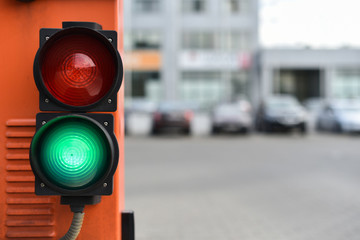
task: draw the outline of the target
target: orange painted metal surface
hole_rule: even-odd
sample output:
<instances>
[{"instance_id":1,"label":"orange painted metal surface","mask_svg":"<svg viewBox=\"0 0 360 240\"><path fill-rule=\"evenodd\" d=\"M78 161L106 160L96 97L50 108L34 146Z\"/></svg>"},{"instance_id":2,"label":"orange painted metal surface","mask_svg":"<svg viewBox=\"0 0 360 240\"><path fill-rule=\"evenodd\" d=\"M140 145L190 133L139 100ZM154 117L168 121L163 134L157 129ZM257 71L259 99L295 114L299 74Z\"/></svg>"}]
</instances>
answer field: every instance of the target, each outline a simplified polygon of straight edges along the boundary
<instances>
[{"instance_id":1,"label":"orange painted metal surface","mask_svg":"<svg viewBox=\"0 0 360 240\"><path fill-rule=\"evenodd\" d=\"M34 178L29 164L28 153L31 138L35 131L35 115L39 112L38 103L38 91L35 85L32 68L35 54L39 46L39 28L61 28L62 21L89 21L96 22L102 25L104 30L116 30L119 34L119 49L122 49L122 0L38 0L28 3L11 0L0 0L0 27L1 31L0 46L0 185L0 239L8 240L13 239L41 240L58 239L65 234L72 220L72 214L68 206L60 206L60 197L35 196L33 186ZM123 85L119 93L119 103L118 110L115 114L115 130L119 141L120 151L120 158L115 180L114 192L112 196L103 196L100 204L85 207L85 218L83 227L78 240L120 240L120 211L124 206L124 180L123 121Z\"/></svg>"}]
</instances>

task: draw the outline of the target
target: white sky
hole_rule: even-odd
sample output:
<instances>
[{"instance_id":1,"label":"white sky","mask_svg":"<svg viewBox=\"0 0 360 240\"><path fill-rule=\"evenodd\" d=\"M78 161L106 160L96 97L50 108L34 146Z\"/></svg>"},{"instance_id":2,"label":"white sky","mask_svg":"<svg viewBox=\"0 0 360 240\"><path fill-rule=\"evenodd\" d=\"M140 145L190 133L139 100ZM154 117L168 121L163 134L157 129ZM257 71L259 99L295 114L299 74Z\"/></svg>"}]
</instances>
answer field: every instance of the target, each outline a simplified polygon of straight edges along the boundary
<instances>
[{"instance_id":1,"label":"white sky","mask_svg":"<svg viewBox=\"0 0 360 240\"><path fill-rule=\"evenodd\" d=\"M345 46L360 47L360 0L260 0L260 42L262 46L268 47L291 46L309 46L317 48L333 48Z\"/></svg>"}]
</instances>

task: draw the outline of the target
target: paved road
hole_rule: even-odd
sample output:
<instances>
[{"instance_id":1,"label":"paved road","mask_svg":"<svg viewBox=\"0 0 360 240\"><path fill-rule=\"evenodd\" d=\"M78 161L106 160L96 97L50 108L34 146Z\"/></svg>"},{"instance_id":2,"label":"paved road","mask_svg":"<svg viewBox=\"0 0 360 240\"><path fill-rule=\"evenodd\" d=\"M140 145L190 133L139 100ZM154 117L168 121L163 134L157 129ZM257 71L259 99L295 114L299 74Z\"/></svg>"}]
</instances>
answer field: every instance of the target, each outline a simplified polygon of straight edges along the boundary
<instances>
[{"instance_id":1,"label":"paved road","mask_svg":"<svg viewBox=\"0 0 360 240\"><path fill-rule=\"evenodd\" d=\"M126 208L136 210L136 240L353 240L360 240L360 136L311 135L307 137L292 135L265 136L258 135L247 137L183 138L164 137L148 138L125 138L126 172Z\"/></svg>"}]
</instances>

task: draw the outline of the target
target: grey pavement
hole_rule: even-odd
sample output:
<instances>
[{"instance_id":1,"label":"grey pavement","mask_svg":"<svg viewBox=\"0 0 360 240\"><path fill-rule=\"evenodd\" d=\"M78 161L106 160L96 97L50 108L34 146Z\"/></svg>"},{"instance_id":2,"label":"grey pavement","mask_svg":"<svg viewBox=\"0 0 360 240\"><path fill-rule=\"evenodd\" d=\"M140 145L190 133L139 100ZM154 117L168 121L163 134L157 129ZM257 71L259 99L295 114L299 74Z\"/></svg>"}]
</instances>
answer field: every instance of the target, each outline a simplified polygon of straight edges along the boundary
<instances>
[{"instance_id":1,"label":"grey pavement","mask_svg":"<svg viewBox=\"0 0 360 240\"><path fill-rule=\"evenodd\" d=\"M135 210L136 240L353 240L360 240L360 135L312 135L305 137L294 134L290 135L225 136L202 138L181 137L125 138L126 208Z\"/></svg>"}]
</instances>

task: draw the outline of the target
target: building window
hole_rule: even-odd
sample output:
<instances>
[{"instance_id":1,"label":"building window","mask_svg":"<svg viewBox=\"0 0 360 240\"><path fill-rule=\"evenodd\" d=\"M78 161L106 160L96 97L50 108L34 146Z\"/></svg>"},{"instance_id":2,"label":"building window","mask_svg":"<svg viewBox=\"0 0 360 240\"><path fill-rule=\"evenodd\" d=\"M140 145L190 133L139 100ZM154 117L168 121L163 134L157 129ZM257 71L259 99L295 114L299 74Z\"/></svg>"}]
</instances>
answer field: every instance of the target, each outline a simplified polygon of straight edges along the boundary
<instances>
[{"instance_id":1,"label":"building window","mask_svg":"<svg viewBox=\"0 0 360 240\"><path fill-rule=\"evenodd\" d=\"M206 11L206 0L182 0L182 9L183 13L202 13Z\"/></svg>"},{"instance_id":2,"label":"building window","mask_svg":"<svg viewBox=\"0 0 360 240\"><path fill-rule=\"evenodd\" d=\"M231 97L235 100L239 98L244 96L248 97L250 95L248 91L249 89L249 75L247 71L241 71L239 72L230 72L229 75L229 79L231 83Z\"/></svg>"},{"instance_id":3,"label":"building window","mask_svg":"<svg viewBox=\"0 0 360 240\"><path fill-rule=\"evenodd\" d=\"M246 32L221 32L223 33L218 33L216 36L216 48L219 49L226 51L247 50L251 49L250 48L250 34Z\"/></svg>"},{"instance_id":4,"label":"building window","mask_svg":"<svg viewBox=\"0 0 360 240\"><path fill-rule=\"evenodd\" d=\"M141 31L137 30L139 31L133 31L131 35L131 41L132 49L136 50L137 49L159 49L161 46L161 37L159 32L153 31Z\"/></svg>"},{"instance_id":5,"label":"building window","mask_svg":"<svg viewBox=\"0 0 360 240\"><path fill-rule=\"evenodd\" d=\"M183 100L189 102L193 102L201 105L202 106L210 106L215 103L220 101L223 97L225 90L226 85L221 80L221 72L199 72L182 72L182 80L180 86L180 93Z\"/></svg>"},{"instance_id":6,"label":"building window","mask_svg":"<svg viewBox=\"0 0 360 240\"><path fill-rule=\"evenodd\" d=\"M225 0L221 1L224 3L224 9L226 12L233 13L238 13L240 9L240 0L226 0L224 1Z\"/></svg>"},{"instance_id":7,"label":"building window","mask_svg":"<svg viewBox=\"0 0 360 240\"><path fill-rule=\"evenodd\" d=\"M160 11L160 0L135 0L134 3L134 12L137 13L156 13Z\"/></svg>"},{"instance_id":8,"label":"building window","mask_svg":"<svg viewBox=\"0 0 360 240\"><path fill-rule=\"evenodd\" d=\"M131 86L131 90L129 94L131 97L136 98L145 98L153 100L157 100L160 96L160 92L161 88L160 83L160 73L158 72L152 72L143 71L139 72L130 72L131 76L128 75L128 78L130 78L131 83L126 86Z\"/></svg>"},{"instance_id":9,"label":"building window","mask_svg":"<svg viewBox=\"0 0 360 240\"><path fill-rule=\"evenodd\" d=\"M248 0L221 0L222 4L222 8L223 12L231 14L248 13L250 9L250 1Z\"/></svg>"},{"instance_id":10,"label":"building window","mask_svg":"<svg viewBox=\"0 0 360 240\"><path fill-rule=\"evenodd\" d=\"M209 32L184 32L182 35L182 48L187 50L204 49L214 49L215 45L214 34Z\"/></svg>"},{"instance_id":11,"label":"building window","mask_svg":"<svg viewBox=\"0 0 360 240\"><path fill-rule=\"evenodd\" d=\"M341 98L359 98L360 96L360 69L341 69L337 70L332 82L331 86L332 90L332 97Z\"/></svg>"},{"instance_id":12,"label":"building window","mask_svg":"<svg viewBox=\"0 0 360 240\"><path fill-rule=\"evenodd\" d=\"M204 107L208 107L224 100L235 100L240 98L249 96L248 88L249 80L249 75L247 71L184 71L181 76L181 82L180 86L181 96L183 100L197 103Z\"/></svg>"},{"instance_id":13,"label":"building window","mask_svg":"<svg viewBox=\"0 0 360 240\"><path fill-rule=\"evenodd\" d=\"M207 32L200 32L202 31L196 32L191 31L189 32L183 32L182 37L182 48L185 50L212 50L233 51L237 51L250 50L251 47L250 34L246 32L219 32L215 33Z\"/></svg>"}]
</instances>

